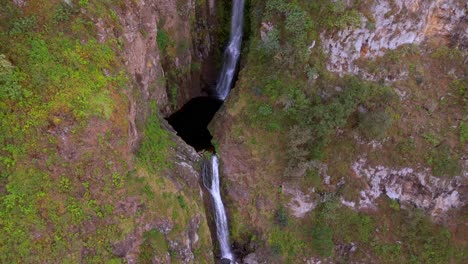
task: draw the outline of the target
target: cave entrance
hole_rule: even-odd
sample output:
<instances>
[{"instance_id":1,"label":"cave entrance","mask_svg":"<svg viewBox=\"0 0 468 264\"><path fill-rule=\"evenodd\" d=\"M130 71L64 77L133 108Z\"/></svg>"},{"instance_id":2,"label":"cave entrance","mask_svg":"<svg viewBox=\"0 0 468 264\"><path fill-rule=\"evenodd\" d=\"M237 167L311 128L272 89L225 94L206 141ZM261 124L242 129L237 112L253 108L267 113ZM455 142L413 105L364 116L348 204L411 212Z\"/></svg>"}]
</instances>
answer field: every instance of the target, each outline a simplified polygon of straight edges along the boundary
<instances>
[{"instance_id":1,"label":"cave entrance","mask_svg":"<svg viewBox=\"0 0 468 264\"><path fill-rule=\"evenodd\" d=\"M207 128L212 119L223 103L223 101L213 97L204 96L192 99L187 103L178 111L173 114L167 119L170 125L176 130L178 135L188 144L195 148L196 151L209 150L215 150L211 142L212 136Z\"/></svg>"}]
</instances>

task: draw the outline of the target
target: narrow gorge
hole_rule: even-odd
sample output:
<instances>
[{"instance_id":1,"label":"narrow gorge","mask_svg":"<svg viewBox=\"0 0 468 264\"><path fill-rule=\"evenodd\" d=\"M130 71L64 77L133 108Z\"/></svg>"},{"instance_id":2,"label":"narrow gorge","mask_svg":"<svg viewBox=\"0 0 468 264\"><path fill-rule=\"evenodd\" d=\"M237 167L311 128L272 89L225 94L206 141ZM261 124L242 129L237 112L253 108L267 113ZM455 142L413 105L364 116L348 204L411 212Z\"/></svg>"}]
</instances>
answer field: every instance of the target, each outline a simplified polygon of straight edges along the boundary
<instances>
[{"instance_id":1,"label":"narrow gorge","mask_svg":"<svg viewBox=\"0 0 468 264\"><path fill-rule=\"evenodd\" d=\"M216 235L221 251L221 260L226 260L231 263L235 263L235 257L232 252L229 236L228 222L225 207L222 200L220 185L220 178L218 158L214 148L211 144L211 136L208 130L208 125L228 95L235 81L235 76L241 52L243 33L244 0L234 0L232 3L232 11L230 37L224 53L223 64L215 89L208 93L212 96L204 97L198 97L191 100L178 111L168 118L169 123L173 126L179 136L198 151L207 150L211 152L212 158L203 160L202 180L204 185L209 192L211 196L216 231Z\"/></svg>"}]
</instances>

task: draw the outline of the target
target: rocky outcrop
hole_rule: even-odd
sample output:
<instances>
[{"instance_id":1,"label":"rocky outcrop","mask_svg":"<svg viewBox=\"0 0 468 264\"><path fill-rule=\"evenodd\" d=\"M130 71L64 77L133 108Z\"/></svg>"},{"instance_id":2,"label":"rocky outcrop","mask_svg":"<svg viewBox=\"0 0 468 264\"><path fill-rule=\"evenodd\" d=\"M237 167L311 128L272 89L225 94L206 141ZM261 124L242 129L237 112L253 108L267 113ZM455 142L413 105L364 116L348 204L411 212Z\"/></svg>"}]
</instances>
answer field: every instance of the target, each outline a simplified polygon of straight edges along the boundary
<instances>
[{"instance_id":1,"label":"rocky outcrop","mask_svg":"<svg viewBox=\"0 0 468 264\"><path fill-rule=\"evenodd\" d=\"M429 169L419 168L421 169L408 168L394 169L382 166L371 167L366 166L366 159L361 159L354 163L352 167L354 172L359 177L365 177L368 187L360 192L360 199L358 203L342 201L345 205L360 209L369 208L375 208L375 199L382 195L386 195L390 198L398 201L403 204L410 204L426 211L435 219L442 218L448 210L461 208L467 204L468 198L466 194L468 179L468 172L465 170L462 175L449 179L443 179L435 177L429 174Z\"/></svg>"},{"instance_id":2,"label":"rocky outcrop","mask_svg":"<svg viewBox=\"0 0 468 264\"><path fill-rule=\"evenodd\" d=\"M288 195L291 196L291 200L288 204L289 209L291 210L293 215L298 218L303 218L306 214L314 209L319 201L317 197L313 197L311 194L316 194L314 190L310 190L311 195L308 193L304 193L300 190L291 186L285 184L283 187L283 192ZM314 195L317 196L319 195Z\"/></svg>"},{"instance_id":3,"label":"rocky outcrop","mask_svg":"<svg viewBox=\"0 0 468 264\"><path fill-rule=\"evenodd\" d=\"M444 44L455 42L464 47L468 44L468 37L466 13L466 2L453 0L439 0L435 1L423 0L386 0L373 2L368 13L373 17L362 16L360 28L349 28L335 32L325 32L321 33L322 48L328 55L327 69L341 75L349 73L360 74L364 77L370 77L359 68L354 62L361 57L367 59L384 55L387 50L392 50L406 44L419 44L426 41L432 41Z\"/></svg>"}]
</instances>

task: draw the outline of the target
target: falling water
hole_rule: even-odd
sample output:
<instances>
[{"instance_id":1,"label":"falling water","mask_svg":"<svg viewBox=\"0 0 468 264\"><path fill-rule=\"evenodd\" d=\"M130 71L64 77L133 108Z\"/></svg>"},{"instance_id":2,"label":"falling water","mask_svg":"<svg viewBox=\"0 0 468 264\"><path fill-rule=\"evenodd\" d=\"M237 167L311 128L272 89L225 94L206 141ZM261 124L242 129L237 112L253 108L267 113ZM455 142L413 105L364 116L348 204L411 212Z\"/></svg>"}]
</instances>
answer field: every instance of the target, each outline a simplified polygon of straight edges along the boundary
<instances>
[{"instance_id":1,"label":"falling water","mask_svg":"<svg viewBox=\"0 0 468 264\"><path fill-rule=\"evenodd\" d=\"M212 197L216 229L217 238L219 242L221 251L221 259L229 259L231 262L234 261L232 252L230 247L229 238L229 234L227 218L223 202L222 202L220 190L219 165L217 156L213 155L211 159L211 165L206 160L203 165L203 182L205 186L208 190Z\"/></svg>"},{"instance_id":2,"label":"falling water","mask_svg":"<svg viewBox=\"0 0 468 264\"><path fill-rule=\"evenodd\" d=\"M229 43L225 51L223 65L215 92L215 96L220 100L224 101L230 92L240 54L242 35L244 7L245 0L233 0L233 6L230 37ZM211 164L206 160L203 165L203 183L210 193L212 198L216 228L216 232L221 251L221 259L226 259L234 263L234 256L231 250L229 239L229 232L227 218L223 202L222 201L220 190L219 165L217 156L213 155L211 159Z\"/></svg>"},{"instance_id":3,"label":"falling water","mask_svg":"<svg viewBox=\"0 0 468 264\"><path fill-rule=\"evenodd\" d=\"M237 65L240 55L240 51L242 39L243 30L243 22L244 4L245 0L233 0L233 6L230 37L229 43L225 51L224 58L224 62L216 88L216 97L222 100L225 100L229 93L231 88Z\"/></svg>"}]
</instances>

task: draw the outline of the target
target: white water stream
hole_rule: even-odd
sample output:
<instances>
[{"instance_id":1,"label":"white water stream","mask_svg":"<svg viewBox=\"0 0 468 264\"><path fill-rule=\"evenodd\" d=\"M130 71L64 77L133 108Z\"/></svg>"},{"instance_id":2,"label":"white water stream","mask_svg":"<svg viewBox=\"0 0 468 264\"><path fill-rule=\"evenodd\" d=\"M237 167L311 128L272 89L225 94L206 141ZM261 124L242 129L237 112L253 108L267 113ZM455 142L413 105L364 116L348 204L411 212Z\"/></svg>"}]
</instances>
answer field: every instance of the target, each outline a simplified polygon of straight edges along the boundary
<instances>
[{"instance_id":1,"label":"white water stream","mask_svg":"<svg viewBox=\"0 0 468 264\"><path fill-rule=\"evenodd\" d=\"M203 179L203 183L210 193L212 198L217 237L220 246L222 259L229 259L230 261L234 261L234 257L230 246L228 225L227 218L223 202L222 201L220 190L219 165L218 159L216 155L213 155L211 159L211 164L206 163L204 164Z\"/></svg>"},{"instance_id":2,"label":"white water stream","mask_svg":"<svg viewBox=\"0 0 468 264\"><path fill-rule=\"evenodd\" d=\"M224 101L229 94L233 81L240 55L240 51L242 42L243 28L243 20L245 0L233 0L232 5L233 5L230 38L229 42L224 54L224 58L222 70L219 77L215 92L215 96L219 99ZM229 234L228 223L226 214L220 191L219 164L217 155L211 156L211 164L204 162L203 183L210 193L212 198L216 228L216 233L221 251L221 259L227 259L232 263L235 261L229 240Z\"/></svg>"},{"instance_id":3,"label":"white water stream","mask_svg":"<svg viewBox=\"0 0 468 264\"><path fill-rule=\"evenodd\" d=\"M243 24L244 6L245 0L234 0L232 4L233 5L230 38L229 43L225 51L224 56L224 60L222 70L220 74L216 88L216 97L224 101L228 95L230 91L236 70L240 55L242 41L243 29Z\"/></svg>"}]
</instances>

